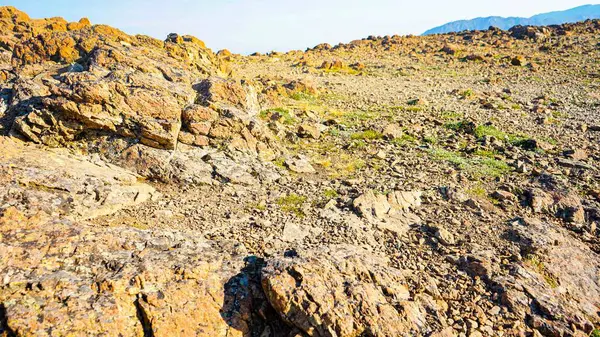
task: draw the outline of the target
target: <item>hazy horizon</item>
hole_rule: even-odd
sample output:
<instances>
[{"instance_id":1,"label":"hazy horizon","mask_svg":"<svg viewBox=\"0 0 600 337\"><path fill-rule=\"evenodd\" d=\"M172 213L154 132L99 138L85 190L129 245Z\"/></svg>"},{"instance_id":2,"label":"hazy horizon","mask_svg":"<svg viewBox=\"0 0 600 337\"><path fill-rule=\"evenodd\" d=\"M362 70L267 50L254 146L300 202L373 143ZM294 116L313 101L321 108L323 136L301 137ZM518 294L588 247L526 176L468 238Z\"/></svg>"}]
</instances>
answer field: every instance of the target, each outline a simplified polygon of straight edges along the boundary
<instances>
[{"instance_id":1,"label":"hazy horizon","mask_svg":"<svg viewBox=\"0 0 600 337\"><path fill-rule=\"evenodd\" d=\"M492 16L510 16L529 17L536 14L567 9L587 4L598 4L593 1L556 0L527 2L512 0L496 3L468 0L462 0L453 2L431 1L415 2L387 0L360 1L356 0L337 0L325 1L307 0L302 4L287 4L282 1L264 0L238 1L234 0L214 1L173 0L166 6L157 0L136 0L124 1L108 0L101 3L85 3L69 0L46 1L34 0L2 0L0 5L10 5L28 13L33 18L61 16L70 21L76 21L86 16L95 24L108 24L131 34L144 34L163 39L170 33L189 34L201 38L212 50L227 49L237 53L248 54L253 52L284 51L298 49L303 50L321 43L335 44L374 35L394 35L421 34L429 29L452 21Z\"/></svg>"}]
</instances>

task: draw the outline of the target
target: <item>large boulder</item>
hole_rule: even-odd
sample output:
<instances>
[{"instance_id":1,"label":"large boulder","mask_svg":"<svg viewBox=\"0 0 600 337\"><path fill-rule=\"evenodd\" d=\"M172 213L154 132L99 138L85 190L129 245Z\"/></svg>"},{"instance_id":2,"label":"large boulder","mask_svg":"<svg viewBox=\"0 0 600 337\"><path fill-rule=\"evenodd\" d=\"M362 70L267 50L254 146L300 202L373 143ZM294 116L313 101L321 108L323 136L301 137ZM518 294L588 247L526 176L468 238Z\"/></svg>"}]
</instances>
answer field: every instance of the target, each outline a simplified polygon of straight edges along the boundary
<instances>
[{"instance_id":1,"label":"large boulder","mask_svg":"<svg viewBox=\"0 0 600 337\"><path fill-rule=\"evenodd\" d=\"M270 260L262 272L262 282L265 293L271 304L286 322L300 329L309 336L320 337L393 336L416 335L425 325L425 311L414 302L409 301L410 295L401 271L388 266L387 259L376 254L353 246L334 246L313 252L305 251L289 253L287 257Z\"/></svg>"},{"instance_id":2,"label":"large boulder","mask_svg":"<svg viewBox=\"0 0 600 337\"><path fill-rule=\"evenodd\" d=\"M193 102L195 94L191 88L179 83L174 83L153 75L140 72L129 73L117 71L96 73L91 72L75 73L66 73L59 77L59 83L49 85L50 95L42 98L39 106L30 107L15 120L15 129L32 141L49 145L58 145L78 139L83 135L95 131L100 131L137 139L144 144L158 148L175 149L181 124L180 118L183 107Z\"/></svg>"}]
</instances>

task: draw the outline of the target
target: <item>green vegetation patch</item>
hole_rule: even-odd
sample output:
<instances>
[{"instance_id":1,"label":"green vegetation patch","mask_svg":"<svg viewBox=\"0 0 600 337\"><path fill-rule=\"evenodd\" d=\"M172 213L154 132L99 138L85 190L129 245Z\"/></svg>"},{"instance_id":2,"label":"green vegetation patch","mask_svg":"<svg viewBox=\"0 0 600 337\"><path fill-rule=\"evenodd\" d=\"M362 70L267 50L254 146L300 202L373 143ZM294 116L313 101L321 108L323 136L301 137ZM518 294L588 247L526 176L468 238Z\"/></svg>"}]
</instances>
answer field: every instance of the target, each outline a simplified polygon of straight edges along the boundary
<instances>
[{"instance_id":1,"label":"green vegetation patch","mask_svg":"<svg viewBox=\"0 0 600 337\"><path fill-rule=\"evenodd\" d=\"M459 96L465 99L475 96L475 92L471 89L467 89L459 93Z\"/></svg>"},{"instance_id":2,"label":"green vegetation patch","mask_svg":"<svg viewBox=\"0 0 600 337\"><path fill-rule=\"evenodd\" d=\"M306 216L305 215L302 209L303 204L307 201L306 197L292 193L284 197L280 197L277 201L277 203L283 211L293 213L300 217Z\"/></svg>"},{"instance_id":3,"label":"green vegetation patch","mask_svg":"<svg viewBox=\"0 0 600 337\"><path fill-rule=\"evenodd\" d=\"M312 102L316 101L317 98L313 95L309 93L305 92L294 92L294 93L290 95L290 98L297 101L307 101Z\"/></svg>"},{"instance_id":4,"label":"green vegetation patch","mask_svg":"<svg viewBox=\"0 0 600 337\"><path fill-rule=\"evenodd\" d=\"M485 136L489 136L494 137L500 139L504 139L508 137L509 136L505 133L497 129L496 127L487 125L478 125L475 130L474 133L477 138L481 138Z\"/></svg>"},{"instance_id":5,"label":"green vegetation patch","mask_svg":"<svg viewBox=\"0 0 600 337\"><path fill-rule=\"evenodd\" d=\"M508 173L512 170L508 164L502 161L496 159L483 157L469 158L460 153L450 151L443 149L437 148L429 151L430 157L435 160L444 161L448 162L454 165L458 168L467 172L477 178L490 177L494 178L502 176Z\"/></svg>"},{"instance_id":6,"label":"green vegetation patch","mask_svg":"<svg viewBox=\"0 0 600 337\"><path fill-rule=\"evenodd\" d=\"M337 191L332 189L327 189L323 192L323 196L327 199L333 199L338 197L339 195Z\"/></svg>"},{"instance_id":7,"label":"green vegetation patch","mask_svg":"<svg viewBox=\"0 0 600 337\"><path fill-rule=\"evenodd\" d=\"M447 129L455 131L461 131L466 129L469 123L464 121L460 121L456 122L450 122L445 124L444 127Z\"/></svg>"},{"instance_id":8,"label":"green vegetation patch","mask_svg":"<svg viewBox=\"0 0 600 337\"><path fill-rule=\"evenodd\" d=\"M351 139L354 140L373 140L382 139L384 135L379 132L372 130L366 130L364 131L355 133L351 135Z\"/></svg>"},{"instance_id":9,"label":"green vegetation patch","mask_svg":"<svg viewBox=\"0 0 600 337\"><path fill-rule=\"evenodd\" d=\"M553 289L558 287L559 285L558 279L547 270L543 262L539 256L534 254L528 254L524 259L525 264L533 268L536 272L542 276L547 284Z\"/></svg>"},{"instance_id":10,"label":"green vegetation patch","mask_svg":"<svg viewBox=\"0 0 600 337\"><path fill-rule=\"evenodd\" d=\"M449 111L446 111L442 112L440 117L443 119L448 120L454 120L464 118L464 114L459 112Z\"/></svg>"},{"instance_id":11,"label":"green vegetation patch","mask_svg":"<svg viewBox=\"0 0 600 337\"><path fill-rule=\"evenodd\" d=\"M372 111L355 110L350 112L345 113L340 116L343 123L349 126L357 125L363 122L376 119L381 115L378 112Z\"/></svg>"},{"instance_id":12,"label":"green vegetation patch","mask_svg":"<svg viewBox=\"0 0 600 337\"><path fill-rule=\"evenodd\" d=\"M400 146L410 144L414 144L418 143L418 139L415 137L411 135L403 133L401 137L393 139L392 142L394 144Z\"/></svg>"},{"instance_id":13,"label":"green vegetation patch","mask_svg":"<svg viewBox=\"0 0 600 337\"><path fill-rule=\"evenodd\" d=\"M493 126L489 125L480 125L475 128L474 133L477 138L481 138L487 136L494 137L501 140L507 140L510 144L521 147L528 147L529 144L531 144L532 140L531 138L523 135L519 135L506 133L500 130Z\"/></svg>"},{"instance_id":14,"label":"green vegetation patch","mask_svg":"<svg viewBox=\"0 0 600 337\"><path fill-rule=\"evenodd\" d=\"M284 125L285 124L290 125L296 123L296 119L292 116L291 112L288 109L281 107L277 108L275 108L264 110L260 112L259 117L265 120L267 120L271 118L274 114L278 114L282 117L280 119Z\"/></svg>"}]
</instances>

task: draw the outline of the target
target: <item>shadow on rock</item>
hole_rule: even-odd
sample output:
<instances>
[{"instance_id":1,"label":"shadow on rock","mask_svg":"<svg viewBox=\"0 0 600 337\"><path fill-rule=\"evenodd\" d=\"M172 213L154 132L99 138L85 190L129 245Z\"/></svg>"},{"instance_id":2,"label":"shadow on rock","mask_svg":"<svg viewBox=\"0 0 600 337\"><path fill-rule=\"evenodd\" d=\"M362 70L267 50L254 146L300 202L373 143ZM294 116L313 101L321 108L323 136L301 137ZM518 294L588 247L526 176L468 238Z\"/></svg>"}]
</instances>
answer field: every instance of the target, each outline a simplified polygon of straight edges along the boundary
<instances>
[{"instance_id":1,"label":"shadow on rock","mask_svg":"<svg viewBox=\"0 0 600 337\"><path fill-rule=\"evenodd\" d=\"M0 336L12 337L17 335L16 334L8 325L8 319L6 311L6 306L5 308L4 304L0 303Z\"/></svg>"},{"instance_id":2,"label":"shadow on rock","mask_svg":"<svg viewBox=\"0 0 600 337\"><path fill-rule=\"evenodd\" d=\"M287 336L292 334L292 329L283 322L278 314L270 305L263 291L260 280L262 270L265 265L265 260L254 256L250 256L245 259L246 265L241 272L230 279L224 286L224 303L221 311L221 316L227 323L231 327L240 332L242 336L248 337Z\"/></svg>"}]
</instances>

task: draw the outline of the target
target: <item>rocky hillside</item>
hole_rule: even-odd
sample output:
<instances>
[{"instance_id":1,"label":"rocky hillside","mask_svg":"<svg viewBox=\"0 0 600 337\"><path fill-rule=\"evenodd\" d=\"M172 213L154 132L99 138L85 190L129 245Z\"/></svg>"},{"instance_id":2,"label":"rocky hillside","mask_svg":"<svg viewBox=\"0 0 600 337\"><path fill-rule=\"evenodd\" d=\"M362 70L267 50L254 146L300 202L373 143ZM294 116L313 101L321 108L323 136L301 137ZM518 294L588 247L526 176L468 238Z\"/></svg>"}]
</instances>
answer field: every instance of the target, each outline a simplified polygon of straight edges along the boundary
<instances>
[{"instance_id":1,"label":"rocky hillside","mask_svg":"<svg viewBox=\"0 0 600 337\"><path fill-rule=\"evenodd\" d=\"M567 23L572 23L580 21L584 21L590 19L600 19L600 5L585 5L566 10L540 14L528 18L520 17L501 17L497 16L474 18L476 19L454 21L431 29L425 32L424 35L436 34L440 34L470 30L484 30L490 27L495 27L507 30L517 25L526 26L528 25L533 26L556 25Z\"/></svg>"},{"instance_id":2,"label":"rocky hillside","mask_svg":"<svg viewBox=\"0 0 600 337\"><path fill-rule=\"evenodd\" d=\"M246 336L250 337L465 336L600 336L600 152L600 21L545 27L523 27L420 37L373 37L335 46L323 44L309 50L241 57L224 50L214 53L195 37L172 34L162 41L81 20L73 24L59 18L33 19L13 8L0 7L0 301L0 336Z\"/></svg>"}]
</instances>

